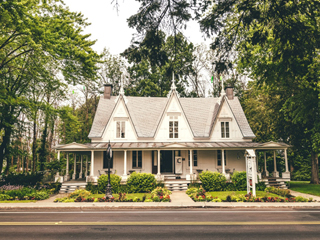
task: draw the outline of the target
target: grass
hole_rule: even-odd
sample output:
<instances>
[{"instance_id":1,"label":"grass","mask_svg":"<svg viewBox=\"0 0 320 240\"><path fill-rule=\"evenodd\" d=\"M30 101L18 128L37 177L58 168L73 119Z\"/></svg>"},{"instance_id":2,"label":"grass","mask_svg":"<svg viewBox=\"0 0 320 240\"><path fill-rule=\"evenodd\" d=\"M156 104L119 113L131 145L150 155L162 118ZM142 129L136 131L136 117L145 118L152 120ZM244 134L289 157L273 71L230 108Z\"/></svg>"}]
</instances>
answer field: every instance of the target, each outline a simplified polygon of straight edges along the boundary
<instances>
[{"instance_id":1,"label":"grass","mask_svg":"<svg viewBox=\"0 0 320 240\"><path fill-rule=\"evenodd\" d=\"M5 201L0 201L0 203L26 203L33 202L37 202L37 200L7 200Z\"/></svg>"},{"instance_id":2,"label":"grass","mask_svg":"<svg viewBox=\"0 0 320 240\"><path fill-rule=\"evenodd\" d=\"M310 182L308 181L291 181L290 184L290 190L296 191L299 192L313 195L320 196L320 185L310 184Z\"/></svg>"},{"instance_id":3,"label":"grass","mask_svg":"<svg viewBox=\"0 0 320 240\"><path fill-rule=\"evenodd\" d=\"M238 196L242 195L246 195L247 193L247 191L218 191L214 192L207 192L215 198L216 197L220 198L221 200L225 200L228 195ZM260 197L261 198L266 196L269 197L279 197L278 195L271 193L267 193L263 191L256 191L256 197Z\"/></svg>"},{"instance_id":4,"label":"grass","mask_svg":"<svg viewBox=\"0 0 320 240\"><path fill-rule=\"evenodd\" d=\"M127 199L134 199L136 197L141 199L144 195L146 195L146 199L151 198L151 194L149 193L128 193L130 194L126 194ZM91 194L91 195L87 197L90 198L101 198L105 196L105 194ZM114 194L112 195L116 198L118 198L119 195L118 194Z\"/></svg>"}]
</instances>

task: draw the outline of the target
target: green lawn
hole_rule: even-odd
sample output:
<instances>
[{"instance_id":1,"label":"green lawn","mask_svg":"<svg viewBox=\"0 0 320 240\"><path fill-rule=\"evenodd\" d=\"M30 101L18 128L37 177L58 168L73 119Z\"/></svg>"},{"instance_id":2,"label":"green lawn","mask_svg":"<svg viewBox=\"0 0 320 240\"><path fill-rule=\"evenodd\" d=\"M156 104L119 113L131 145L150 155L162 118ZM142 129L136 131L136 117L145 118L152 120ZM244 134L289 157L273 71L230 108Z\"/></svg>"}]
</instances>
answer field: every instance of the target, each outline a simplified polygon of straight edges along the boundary
<instances>
[{"instance_id":1,"label":"green lawn","mask_svg":"<svg viewBox=\"0 0 320 240\"><path fill-rule=\"evenodd\" d=\"M318 196L320 196L320 185L310 184L310 182L308 181L291 181L290 184L290 190L291 190L303 193L310 194Z\"/></svg>"},{"instance_id":2,"label":"green lawn","mask_svg":"<svg viewBox=\"0 0 320 240\"><path fill-rule=\"evenodd\" d=\"M246 195L248 193L245 191L218 191L214 192L207 192L214 197L217 197L221 199L221 200L225 200L228 195L238 196L242 195ZM271 193L267 193L263 191L256 191L256 197L266 197L264 196L271 197L279 197L278 195Z\"/></svg>"},{"instance_id":3,"label":"green lawn","mask_svg":"<svg viewBox=\"0 0 320 240\"><path fill-rule=\"evenodd\" d=\"M134 199L136 197L140 198L141 200L142 198L145 194L148 199L149 197L150 199L151 195L150 193L129 193L131 194L126 194L127 199ZM105 194L92 194L87 198L101 198L105 196ZM114 194L112 195L116 198L118 198L119 195L118 194Z\"/></svg>"}]
</instances>

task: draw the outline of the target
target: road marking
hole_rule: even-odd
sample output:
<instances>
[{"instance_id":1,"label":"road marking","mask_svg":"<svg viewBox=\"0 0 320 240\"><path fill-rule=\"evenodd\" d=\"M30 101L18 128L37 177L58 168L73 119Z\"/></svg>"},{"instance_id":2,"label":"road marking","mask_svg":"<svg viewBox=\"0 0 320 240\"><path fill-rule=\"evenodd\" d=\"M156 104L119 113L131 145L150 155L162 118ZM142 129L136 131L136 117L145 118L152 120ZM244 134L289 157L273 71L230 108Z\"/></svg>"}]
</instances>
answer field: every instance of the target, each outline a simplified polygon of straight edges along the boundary
<instances>
[{"instance_id":1,"label":"road marking","mask_svg":"<svg viewBox=\"0 0 320 240\"><path fill-rule=\"evenodd\" d=\"M127 214L135 214L139 213L140 214L165 214L172 213L176 214L177 213L185 213L189 214L196 213L205 213L209 214L220 213L233 213L231 214L238 213L320 213L320 210L302 210L298 211L296 210L292 211L288 210L289 211L283 210L274 210L276 211L260 210L257 211L253 210L242 210L244 211L239 210L235 211L229 210L224 211L222 210L217 211L213 210L199 211L164 211L166 210L160 211L119 211L113 210L115 211L89 211L71 212L73 211L65 212L0 212L0 215L5 214L104 214L108 213Z\"/></svg>"},{"instance_id":2,"label":"road marking","mask_svg":"<svg viewBox=\"0 0 320 240\"><path fill-rule=\"evenodd\" d=\"M256 222L0 222L0 226L42 226L44 225L49 226L51 225L68 226L72 225L77 226L99 225L112 226L117 226L130 225L139 226L143 225L143 226L147 225L154 226L170 226L175 225L196 226L194 225L202 226L204 225L209 226L232 225L236 226L237 225L295 225L320 225L320 221L293 221L287 222L283 221L279 222L260 222L254 221Z\"/></svg>"}]
</instances>

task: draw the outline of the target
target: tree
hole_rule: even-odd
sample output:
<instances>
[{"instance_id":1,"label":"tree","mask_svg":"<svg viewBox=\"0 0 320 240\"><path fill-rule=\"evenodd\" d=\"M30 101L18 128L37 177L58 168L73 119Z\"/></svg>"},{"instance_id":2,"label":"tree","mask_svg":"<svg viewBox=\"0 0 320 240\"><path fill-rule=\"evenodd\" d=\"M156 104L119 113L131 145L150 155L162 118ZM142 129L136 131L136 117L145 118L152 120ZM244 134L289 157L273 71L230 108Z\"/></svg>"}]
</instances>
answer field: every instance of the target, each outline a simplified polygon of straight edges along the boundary
<instances>
[{"instance_id":1,"label":"tree","mask_svg":"<svg viewBox=\"0 0 320 240\"><path fill-rule=\"evenodd\" d=\"M54 79L52 74L48 70L48 66L55 66L59 72L55 74L62 76L57 83L61 84L65 82L77 84L89 79L95 79L97 69L96 64L99 60L99 56L90 47L95 43L87 39L90 35L82 35L82 28L88 25L81 14L71 12L59 1L25 1L19 2L12 0L0 2L0 120L0 130L2 137L0 144L0 172L2 171L3 161L8 154L10 141L15 125L18 121L18 117L22 112L30 107L33 102L29 94L34 86L42 86L47 85ZM47 77L44 77L43 73L47 73ZM37 144L35 140L33 144Z\"/></svg>"},{"instance_id":2,"label":"tree","mask_svg":"<svg viewBox=\"0 0 320 240\"><path fill-rule=\"evenodd\" d=\"M251 78L256 80L259 87L279 96L281 104L277 110L283 114L281 119L275 122L280 126L293 127L291 133L283 137L283 141L291 143L294 147L307 149L311 154L311 183L319 183L318 169L319 141L320 130L319 126L320 120L319 107L320 88L319 84L320 54L320 20L319 11L320 1L250 1L241 0L237 1L225 1L208 4L205 8L208 12L200 21L202 30L208 34L213 33L217 35L212 47L223 53L223 59L230 58L229 53L234 48L238 54L235 60L238 64L238 68L249 73Z\"/></svg>"},{"instance_id":3,"label":"tree","mask_svg":"<svg viewBox=\"0 0 320 240\"><path fill-rule=\"evenodd\" d=\"M126 57L131 65L128 69L130 77L130 82L126 90L126 95L151 96L166 96L170 90L172 75L174 72L178 92L183 96L189 95L186 90L188 76L194 73L193 67L194 55L193 56L194 48L193 43L188 43L182 34L167 37L163 32L149 32L143 42L133 45L125 51L122 55Z\"/></svg>"}]
</instances>

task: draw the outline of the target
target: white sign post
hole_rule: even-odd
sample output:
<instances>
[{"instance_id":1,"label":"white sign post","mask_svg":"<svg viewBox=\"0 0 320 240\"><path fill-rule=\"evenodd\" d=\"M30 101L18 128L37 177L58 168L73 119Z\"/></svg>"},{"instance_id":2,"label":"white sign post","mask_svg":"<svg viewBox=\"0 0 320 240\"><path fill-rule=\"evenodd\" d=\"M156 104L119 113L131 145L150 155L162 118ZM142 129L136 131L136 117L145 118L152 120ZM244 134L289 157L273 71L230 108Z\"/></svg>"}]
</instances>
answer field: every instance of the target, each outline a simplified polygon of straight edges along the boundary
<instances>
[{"instance_id":1,"label":"white sign post","mask_svg":"<svg viewBox=\"0 0 320 240\"><path fill-rule=\"evenodd\" d=\"M245 154L246 162L246 166L247 184L247 193L248 195L251 191L252 188L252 194L255 198L256 194L256 189L257 177L256 160L256 156L254 150L250 149L247 149Z\"/></svg>"}]
</instances>

